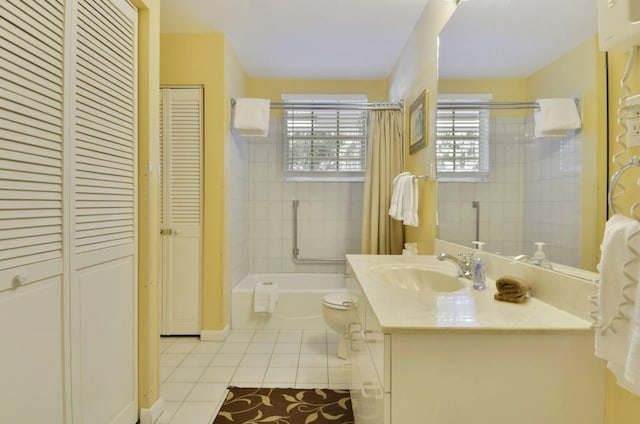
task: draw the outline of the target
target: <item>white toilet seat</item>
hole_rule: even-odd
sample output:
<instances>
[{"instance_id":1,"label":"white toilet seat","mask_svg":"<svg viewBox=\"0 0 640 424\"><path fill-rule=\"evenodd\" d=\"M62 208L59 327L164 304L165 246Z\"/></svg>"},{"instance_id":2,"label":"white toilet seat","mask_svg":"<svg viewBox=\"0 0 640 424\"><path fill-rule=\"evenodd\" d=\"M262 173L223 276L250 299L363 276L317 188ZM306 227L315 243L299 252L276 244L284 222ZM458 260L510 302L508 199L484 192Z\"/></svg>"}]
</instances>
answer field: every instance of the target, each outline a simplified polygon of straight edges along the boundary
<instances>
[{"instance_id":1,"label":"white toilet seat","mask_svg":"<svg viewBox=\"0 0 640 424\"><path fill-rule=\"evenodd\" d=\"M324 296L322 302L323 305L329 308L339 310L349 310L353 308L353 301L347 292L337 292L335 293L329 293Z\"/></svg>"}]
</instances>

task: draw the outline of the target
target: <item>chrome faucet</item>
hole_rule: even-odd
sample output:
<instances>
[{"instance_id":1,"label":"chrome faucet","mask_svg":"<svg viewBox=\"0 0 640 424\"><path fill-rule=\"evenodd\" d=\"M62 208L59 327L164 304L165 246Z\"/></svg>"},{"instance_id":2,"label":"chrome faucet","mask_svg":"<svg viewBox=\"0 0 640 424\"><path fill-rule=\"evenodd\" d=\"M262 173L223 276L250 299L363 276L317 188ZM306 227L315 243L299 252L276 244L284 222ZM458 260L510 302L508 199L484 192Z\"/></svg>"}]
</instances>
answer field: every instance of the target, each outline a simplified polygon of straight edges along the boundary
<instances>
[{"instance_id":1,"label":"chrome faucet","mask_svg":"<svg viewBox=\"0 0 640 424\"><path fill-rule=\"evenodd\" d=\"M459 253L457 257L444 252L439 254L436 258L437 260L442 261L448 260L454 263L458 269L458 277L463 277L469 279L473 279L473 273L471 269L471 260L466 257L463 253Z\"/></svg>"}]
</instances>

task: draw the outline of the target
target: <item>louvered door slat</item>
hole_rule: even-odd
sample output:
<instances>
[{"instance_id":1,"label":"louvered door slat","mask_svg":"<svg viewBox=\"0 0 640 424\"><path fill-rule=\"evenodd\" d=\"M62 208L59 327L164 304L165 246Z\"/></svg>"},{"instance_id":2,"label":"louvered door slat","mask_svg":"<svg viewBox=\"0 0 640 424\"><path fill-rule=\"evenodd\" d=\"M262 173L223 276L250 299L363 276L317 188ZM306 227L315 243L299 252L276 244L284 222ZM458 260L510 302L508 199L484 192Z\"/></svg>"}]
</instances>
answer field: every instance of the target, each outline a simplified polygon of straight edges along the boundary
<instances>
[{"instance_id":1,"label":"louvered door slat","mask_svg":"<svg viewBox=\"0 0 640 424\"><path fill-rule=\"evenodd\" d=\"M115 104L119 108L125 110L128 108L129 100L118 93L114 92L107 92L109 89L105 82L93 79L91 74L84 72L82 79L77 81L77 85L79 90L79 98L81 102L88 99L90 103L95 99L100 99L102 104L108 102L111 104Z\"/></svg>"},{"instance_id":2,"label":"louvered door slat","mask_svg":"<svg viewBox=\"0 0 640 424\"><path fill-rule=\"evenodd\" d=\"M35 2L21 2L12 0L0 2L0 98L0 270L62 258L62 177L63 105L62 101L63 85L63 10L58 2L45 7ZM51 269L51 275L59 274L60 270L57 265Z\"/></svg>"},{"instance_id":3,"label":"louvered door slat","mask_svg":"<svg viewBox=\"0 0 640 424\"><path fill-rule=\"evenodd\" d=\"M78 7L78 34L77 57L76 152L75 205L76 211L75 244L78 254L134 242L134 185L135 169L134 142L135 138L134 101L132 94L135 90L134 28L129 21L119 13L118 9L107 3L80 1Z\"/></svg>"},{"instance_id":4,"label":"louvered door slat","mask_svg":"<svg viewBox=\"0 0 640 424\"><path fill-rule=\"evenodd\" d=\"M6 32L16 34L21 34L25 41L33 46L44 44L52 49L52 56L56 56L56 52L61 58L62 37L60 36L63 32L61 15L57 18L51 18L50 14L42 14L38 11L23 6L23 2L13 1L16 5L9 1L5 1L0 8L3 12L1 16L11 16L12 20L8 22L17 29L13 30L4 29L3 36Z\"/></svg>"},{"instance_id":5,"label":"louvered door slat","mask_svg":"<svg viewBox=\"0 0 640 424\"><path fill-rule=\"evenodd\" d=\"M103 14L102 14L95 8L82 8L82 12L79 17L79 23L84 28L93 28L99 35L95 38L104 40L105 45L107 45L119 55L125 58L128 54L128 43L122 39L126 38L126 37L124 32L116 31L113 25L105 25L103 24L106 20ZM114 21L118 21L117 17Z\"/></svg>"},{"instance_id":6,"label":"louvered door slat","mask_svg":"<svg viewBox=\"0 0 640 424\"><path fill-rule=\"evenodd\" d=\"M132 81L121 77L113 77L112 73L117 71L117 69L112 68L108 63L99 61L92 57L89 52L85 52L81 50L83 46L79 46L78 62L82 68L82 73L86 75L93 83L100 83L108 89L108 94L117 93L121 99L126 100L127 96L127 90L131 85Z\"/></svg>"},{"instance_id":7,"label":"louvered door slat","mask_svg":"<svg viewBox=\"0 0 640 424\"><path fill-rule=\"evenodd\" d=\"M41 91L37 91L30 89L18 84L17 81L6 81L4 85L0 89L0 96L4 98L19 99L25 99L32 100L43 106L56 109L59 105L59 95L55 95L54 97L48 97Z\"/></svg>"},{"instance_id":8,"label":"louvered door slat","mask_svg":"<svg viewBox=\"0 0 640 424\"><path fill-rule=\"evenodd\" d=\"M164 184L165 162L164 154L165 134L166 126L164 122L166 114L164 109L165 109L167 103L164 97L169 95L169 89L160 89L160 103L159 112L160 116L159 119L160 123L159 134L159 187L159 223L161 228L165 228L164 214L165 206L164 202L165 198L164 193Z\"/></svg>"},{"instance_id":9,"label":"louvered door slat","mask_svg":"<svg viewBox=\"0 0 640 424\"><path fill-rule=\"evenodd\" d=\"M168 132L170 139L169 148L170 184L169 188L170 202L170 218L171 224L185 224L189 223L196 224L200 222L201 206L201 180L200 176L201 164L201 144L200 139L201 129L201 113L200 90L194 91L198 96L187 97L185 90L176 90L172 93L171 102L168 107L169 118L168 125ZM185 194L185 189L193 190L197 195L186 201Z\"/></svg>"}]
</instances>

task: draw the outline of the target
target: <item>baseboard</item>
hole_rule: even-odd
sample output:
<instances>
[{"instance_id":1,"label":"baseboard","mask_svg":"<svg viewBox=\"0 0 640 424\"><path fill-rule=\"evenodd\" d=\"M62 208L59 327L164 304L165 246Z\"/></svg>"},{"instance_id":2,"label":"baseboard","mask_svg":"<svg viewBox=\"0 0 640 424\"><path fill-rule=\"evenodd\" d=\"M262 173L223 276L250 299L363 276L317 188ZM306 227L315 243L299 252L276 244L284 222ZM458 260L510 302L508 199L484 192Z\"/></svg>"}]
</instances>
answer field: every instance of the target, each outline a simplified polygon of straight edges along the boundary
<instances>
[{"instance_id":1,"label":"baseboard","mask_svg":"<svg viewBox=\"0 0 640 424\"><path fill-rule=\"evenodd\" d=\"M140 424L152 424L156 422L164 411L164 400L161 395L149 409L143 408L140 411Z\"/></svg>"},{"instance_id":2,"label":"baseboard","mask_svg":"<svg viewBox=\"0 0 640 424\"><path fill-rule=\"evenodd\" d=\"M228 335L230 330L229 325L228 324L223 330L202 330L200 334L200 341L224 341Z\"/></svg>"}]
</instances>

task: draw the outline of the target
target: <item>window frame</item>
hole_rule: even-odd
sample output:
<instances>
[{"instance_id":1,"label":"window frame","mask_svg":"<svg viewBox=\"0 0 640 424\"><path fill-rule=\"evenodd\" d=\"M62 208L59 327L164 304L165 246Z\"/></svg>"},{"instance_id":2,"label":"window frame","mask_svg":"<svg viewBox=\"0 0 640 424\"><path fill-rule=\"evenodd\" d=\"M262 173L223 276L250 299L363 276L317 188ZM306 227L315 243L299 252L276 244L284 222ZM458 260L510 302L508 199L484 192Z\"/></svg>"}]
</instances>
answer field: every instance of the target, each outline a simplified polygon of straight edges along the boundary
<instances>
[{"instance_id":1,"label":"window frame","mask_svg":"<svg viewBox=\"0 0 640 424\"><path fill-rule=\"evenodd\" d=\"M320 182L324 181L333 182L363 182L366 169L366 164L368 129L368 112L363 109L362 114L364 118L364 122L362 126L363 135L361 141L362 153L358 158L362 165L361 170L355 171L336 171L327 170L323 171L303 170L292 170L291 166L290 153L291 149L290 138L288 134L289 117L288 114L291 109L287 110L286 107L283 112L283 175L285 181L303 181ZM356 103L368 102L367 94L281 94L282 103L292 102L317 103L330 102L341 103L358 102ZM341 109L328 109L324 108L317 111L338 111ZM339 117L336 120L336 127L339 128ZM303 111L312 111L312 108L304 108Z\"/></svg>"},{"instance_id":2,"label":"window frame","mask_svg":"<svg viewBox=\"0 0 640 424\"><path fill-rule=\"evenodd\" d=\"M477 112L479 116L479 125L478 146L479 150L477 158L479 162L478 169L474 171L458 171L442 170L439 164L438 155L441 138L438 134L438 125L440 118L436 118L436 165L438 176L438 180L444 182L485 182L489 181L490 164L490 114L488 109L470 109ZM494 97L490 94L447 94L443 93L438 96L438 101L451 103L488 102Z\"/></svg>"}]
</instances>

